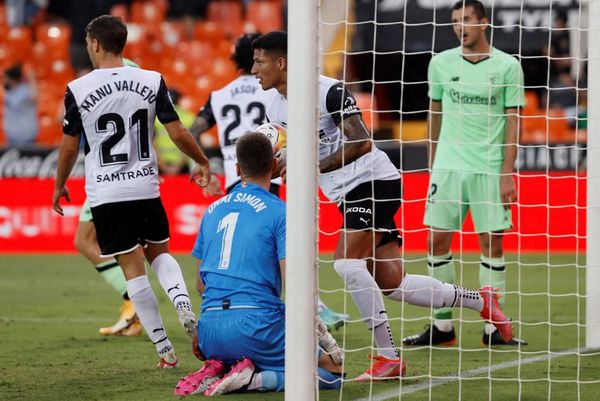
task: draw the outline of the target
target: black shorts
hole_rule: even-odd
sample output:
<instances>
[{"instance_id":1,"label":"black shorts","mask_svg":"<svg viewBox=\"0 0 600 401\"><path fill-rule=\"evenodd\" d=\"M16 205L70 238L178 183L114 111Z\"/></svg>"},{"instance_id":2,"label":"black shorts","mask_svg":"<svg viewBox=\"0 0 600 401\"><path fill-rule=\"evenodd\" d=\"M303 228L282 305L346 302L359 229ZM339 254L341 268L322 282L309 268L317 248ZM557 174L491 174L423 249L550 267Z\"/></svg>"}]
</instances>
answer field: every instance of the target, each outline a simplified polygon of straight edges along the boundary
<instances>
[{"instance_id":1,"label":"black shorts","mask_svg":"<svg viewBox=\"0 0 600 401\"><path fill-rule=\"evenodd\" d=\"M147 242L158 243L163 243L169 240L169 224L165 210L160 198L110 203L91 208L94 223L101 252L101 256L106 257L126 253Z\"/></svg>"},{"instance_id":2,"label":"black shorts","mask_svg":"<svg viewBox=\"0 0 600 401\"><path fill-rule=\"evenodd\" d=\"M402 192L401 179L384 181L378 180L361 184L346 194L338 206L344 218L342 229L357 230L361 230L372 229L379 232L385 233L377 246L380 246L396 240L401 247L402 243L402 238L394 220L394 216L400 208Z\"/></svg>"}]
</instances>

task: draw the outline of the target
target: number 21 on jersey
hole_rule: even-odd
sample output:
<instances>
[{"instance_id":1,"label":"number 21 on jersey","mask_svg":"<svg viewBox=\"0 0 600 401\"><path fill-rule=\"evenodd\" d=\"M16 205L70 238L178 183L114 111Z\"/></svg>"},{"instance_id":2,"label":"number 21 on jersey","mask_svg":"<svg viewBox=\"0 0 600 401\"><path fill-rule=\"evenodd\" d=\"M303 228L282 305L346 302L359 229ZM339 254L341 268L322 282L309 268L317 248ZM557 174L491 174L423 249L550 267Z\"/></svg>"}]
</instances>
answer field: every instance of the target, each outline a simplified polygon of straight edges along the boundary
<instances>
[{"instance_id":1,"label":"number 21 on jersey","mask_svg":"<svg viewBox=\"0 0 600 401\"><path fill-rule=\"evenodd\" d=\"M229 269L232 247L232 242L236 226L238 219L239 213L233 212L228 214L223 218L219 222L217 233L224 232L222 237L220 257L219 269Z\"/></svg>"}]
</instances>

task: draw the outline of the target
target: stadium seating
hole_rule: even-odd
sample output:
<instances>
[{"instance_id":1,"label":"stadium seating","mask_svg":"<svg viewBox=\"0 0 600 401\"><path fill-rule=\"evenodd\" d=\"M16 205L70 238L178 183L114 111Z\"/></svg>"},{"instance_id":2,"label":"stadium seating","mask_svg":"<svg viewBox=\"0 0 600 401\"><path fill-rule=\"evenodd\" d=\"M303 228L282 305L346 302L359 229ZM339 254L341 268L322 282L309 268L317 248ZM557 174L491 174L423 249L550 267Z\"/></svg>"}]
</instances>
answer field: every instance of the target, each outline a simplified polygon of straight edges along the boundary
<instances>
[{"instance_id":1,"label":"stadium seating","mask_svg":"<svg viewBox=\"0 0 600 401\"><path fill-rule=\"evenodd\" d=\"M248 3L247 14L247 20L253 24L257 31L262 32L268 32L276 30L281 30L283 26L283 16L281 10L281 6L277 1L261 0L254 0Z\"/></svg>"},{"instance_id":2,"label":"stadium seating","mask_svg":"<svg viewBox=\"0 0 600 401\"><path fill-rule=\"evenodd\" d=\"M253 0L245 6L239 0L218 0L209 3L205 19L197 21L191 31L183 21L167 20L168 0L135 0L129 5L119 4L112 7L110 13L121 17L128 25L128 40L124 55L145 68L158 70L162 72L169 85L180 90L184 105L194 113L204 104L211 91L233 79L237 73L230 59L233 43L242 32L263 31L283 28L283 2L279 0ZM4 4L0 1L0 71L18 62L22 62L34 72L38 85L38 109L40 121L40 132L38 143L45 146L54 146L61 140L59 117L62 112L65 84L76 76L70 62L69 46L72 33L71 28L62 22L44 21L31 27L9 28ZM0 130L0 145L6 141Z\"/></svg>"},{"instance_id":3,"label":"stadium seating","mask_svg":"<svg viewBox=\"0 0 600 401\"><path fill-rule=\"evenodd\" d=\"M59 145L61 140L62 134L62 126L57 120L52 118L51 116L44 115L39 118L39 133L36 142L40 145L48 147L54 147Z\"/></svg>"},{"instance_id":4,"label":"stadium seating","mask_svg":"<svg viewBox=\"0 0 600 401\"><path fill-rule=\"evenodd\" d=\"M207 11L207 20L214 22L222 26L231 39L237 38L243 31L242 4L238 1L214 1L209 3Z\"/></svg>"},{"instance_id":5,"label":"stadium seating","mask_svg":"<svg viewBox=\"0 0 600 401\"><path fill-rule=\"evenodd\" d=\"M570 135L569 122L562 109L534 109L526 107L523 112L521 119L521 132L520 143L525 144L564 143Z\"/></svg>"},{"instance_id":6,"label":"stadium seating","mask_svg":"<svg viewBox=\"0 0 600 401\"><path fill-rule=\"evenodd\" d=\"M36 30L36 41L43 43L50 49L50 56L54 59L69 60L69 45L72 33L70 28L67 24L61 23L51 23L49 24L41 24Z\"/></svg>"},{"instance_id":7,"label":"stadium seating","mask_svg":"<svg viewBox=\"0 0 600 401\"><path fill-rule=\"evenodd\" d=\"M23 27L16 27L10 29L7 34L6 41L6 49L15 60L28 60L32 49L32 33L30 29Z\"/></svg>"},{"instance_id":8,"label":"stadium seating","mask_svg":"<svg viewBox=\"0 0 600 401\"><path fill-rule=\"evenodd\" d=\"M110 11L110 15L117 16L121 18L126 23L130 21L129 18L129 11L128 7L124 4L117 4L112 7Z\"/></svg>"},{"instance_id":9,"label":"stadium seating","mask_svg":"<svg viewBox=\"0 0 600 401\"><path fill-rule=\"evenodd\" d=\"M233 42L243 32L282 30L284 25L283 0L251 0L245 5L239 0L212 0L208 5L205 19L196 21L193 27L187 26L184 21L167 19L168 0L134 0L130 6L120 4L111 8L111 14L120 16L127 23L129 32L125 55L145 68L161 71L169 84L181 91L184 107L195 113L205 102L211 91L225 84L235 76L236 72L230 58ZM39 142L48 145L56 142L56 130L51 129L49 123L57 121L56 115L61 111L65 84L76 76L69 62L69 44L72 33L69 25L49 21L37 24L32 27L10 28L7 23L5 5L0 1L0 71L20 61L33 70L39 85L39 108L41 133ZM576 131L562 110L554 109L546 110L540 104L540 99L535 91L526 91L526 104L521 121L521 143L572 143L586 139L585 129ZM356 93L356 99L361 109L367 126L376 130L380 128L376 105L370 93ZM421 138L423 130L412 127L406 122L392 129L397 137ZM0 145L4 138L0 129Z\"/></svg>"},{"instance_id":10,"label":"stadium seating","mask_svg":"<svg viewBox=\"0 0 600 401\"><path fill-rule=\"evenodd\" d=\"M379 122L377 104L376 98L372 96L370 92L355 92L354 95L357 102L358 107L362 112L362 116L364 120L366 128L372 131L376 131L379 127Z\"/></svg>"},{"instance_id":11,"label":"stadium seating","mask_svg":"<svg viewBox=\"0 0 600 401\"><path fill-rule=\"evenodd\" d=\"M165 20L166 10L163 4L155 1L134 1L131 6L131 22L153 26L159 26Z\"/></svg>"}]
</instances>

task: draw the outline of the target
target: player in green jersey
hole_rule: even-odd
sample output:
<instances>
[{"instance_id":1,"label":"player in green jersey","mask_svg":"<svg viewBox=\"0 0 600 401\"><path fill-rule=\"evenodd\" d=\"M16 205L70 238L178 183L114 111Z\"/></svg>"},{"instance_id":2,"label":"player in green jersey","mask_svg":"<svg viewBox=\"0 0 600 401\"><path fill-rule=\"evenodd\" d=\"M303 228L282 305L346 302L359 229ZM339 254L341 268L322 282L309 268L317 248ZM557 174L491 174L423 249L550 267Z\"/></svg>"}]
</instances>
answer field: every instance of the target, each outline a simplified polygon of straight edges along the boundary
<instances>
[{"instance_id":1,"label":"player in green jersey","mask_svg":"<svg viewBox=\"0 0 600 401\"><path fill-rule=\"evenodd\" d=\"M460 42L460 46L445 51L433 57L428 68L429 95L431 102L429 118L432 169L424 222L430 229L428 240L428 263L430 275L444 282L454 283L455 279L453 258L450 249L454 233L462 228L466 213L470 211L479 240L481 253L479 272L481 286L489 284L505 294L505 263L503 253L503 232L512 227L510 205L516 198L513 170L517 153L519 108L524 106L523 74L519 62L513 57L491 46L485 33L489 23L483 4L477 0L459 0L452 8L453 29ZM452 345L456 340L450 308L434 309L434 324L427 327L425 332L404 338L405 345ZM490 323L485 325L482 344L489 345L506 344L517 345L526 343L515 338L507 344Z\"/></svg>"}]
</instances>

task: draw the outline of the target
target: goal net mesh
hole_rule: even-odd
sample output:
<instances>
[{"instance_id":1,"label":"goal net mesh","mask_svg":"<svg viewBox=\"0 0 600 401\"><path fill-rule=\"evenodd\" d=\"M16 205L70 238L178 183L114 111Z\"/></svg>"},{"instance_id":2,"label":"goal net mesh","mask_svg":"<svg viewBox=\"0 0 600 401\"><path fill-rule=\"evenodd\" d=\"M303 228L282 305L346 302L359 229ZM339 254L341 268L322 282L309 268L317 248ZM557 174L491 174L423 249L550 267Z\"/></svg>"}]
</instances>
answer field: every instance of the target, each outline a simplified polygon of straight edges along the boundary
<instances>
[{"instance_id":1,"label":"goal net mesh","mask_svg":"<svg viewBox=\"0 0 600 401\"><path fill-rule=\"evenodd\" d=\"M319 297L334 311L351 315L345 325L331 332L346 352L344 387L338 395L321 392L320 399L465 399L595 399L600 380L596 370L598 355L586 348L586 257L586 194L588 2L573 0L483 0L490 22L485 33L492 47L515 58L523 70L525 106L518 110L518 154L514 166L516 198L510 206L513 226L502 234L506 276L504 310L511 317L515 336L528 344L483 346L484 324L477 313L467 309L454 309L451 320L457 339L452 345L403 345L403 337L423 333L434 321L434 309L408 305L383 297L395 344L407 366L406 376L398 381L359 383L354 380L372 364L367 354L378 355L373 332L368 329L344 285L333 269L333 257L343 222L336 203L320 195L319 248ZM428 275L428 228L423 222L428 196L431 192L429 157L432 147L427 121L431 100L428 95L428 67L432 57L460 45L450 20L455 0L321 0L319 23L321 74L341 80L353 92L376 147L385 151L402 174L403 193L397 193L402 205L395 218L404 240L400 255L406 273ZM480 289L481 239L469 211L462 227L454 234L451 245L455 284L470 288ZM482 202L469 200L465 186L455 204L462 210ZM500 77L495 76L490 65L488 88L490 94ZM455 101L466 104L471 100L457 92ZM454 135L465 140L461 147L473 146L467 136ZM460 126L462 107L453 117ZM490 121L496 117L490 107L488 114ZM489 138L490 132L481 132L482 138ZM504 153L505 143L488 145L501 147ZM462 165L458 154L455 165Z\"/></svg>"}]
</instances>

